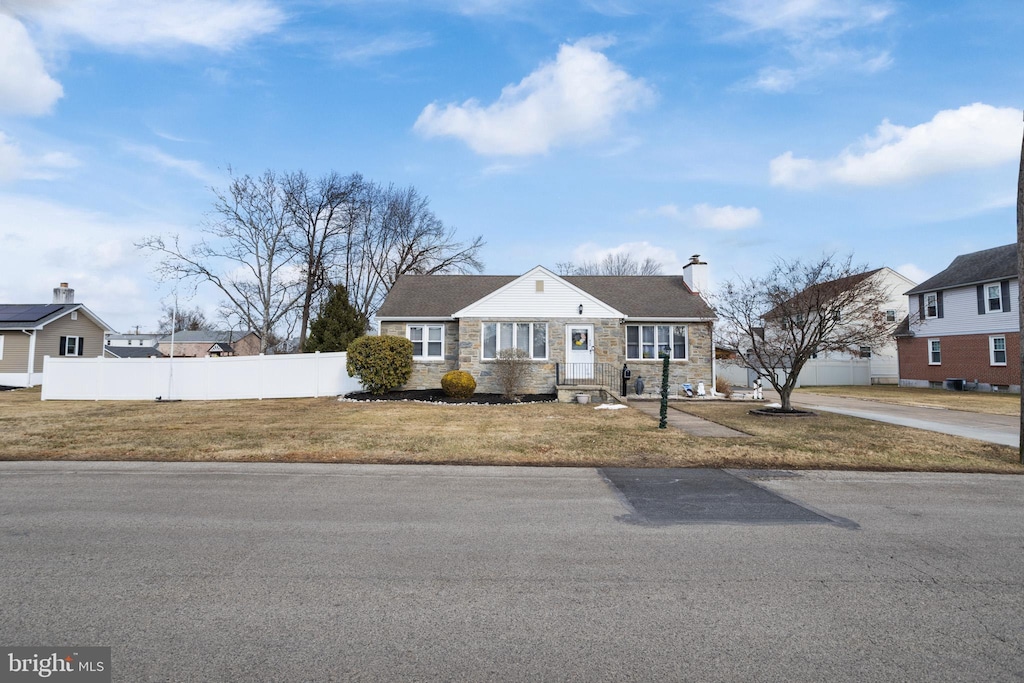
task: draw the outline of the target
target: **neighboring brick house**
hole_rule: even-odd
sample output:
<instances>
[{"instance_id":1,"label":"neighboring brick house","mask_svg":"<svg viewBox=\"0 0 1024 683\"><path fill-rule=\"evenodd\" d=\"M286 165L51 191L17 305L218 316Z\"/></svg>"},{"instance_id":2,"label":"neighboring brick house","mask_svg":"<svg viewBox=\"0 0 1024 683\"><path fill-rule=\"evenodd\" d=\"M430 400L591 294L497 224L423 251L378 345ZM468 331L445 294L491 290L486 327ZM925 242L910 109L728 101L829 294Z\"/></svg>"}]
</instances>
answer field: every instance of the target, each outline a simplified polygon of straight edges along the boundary
<instances>
[{"instance_id":1,"label":"neighboring brick house","mask_svg":"<svg viewBox=\"0 0 1024 683\"><path fill-rule=\"evenodd\" d=\"M113 330L83 304L74 302L74 290L64 283L53 290L52 304L0 304L0 386L28 387L40 384L44 381L44 357L49 356L62 356L95 357L103 354L105 333Z\"/></svg>"},{"instance_id":2,"label":"neighboring brick house","mask_svg":"<svg viewBox=\"0 0 1024 683\"><path fill-rule=\"evenodd\" d=\"M673 393L678 393L684 383L714 387L714 357L712 346L713 311L699 294L707 288L707 265L694 256L681 276L560 276L540 266L520 276L454 275L405 275L398 278L376 315L380 334L407 337L414 343L414 369L406 389L439 388L442 375L457 368L472 374L481 393L501 392L492 366L502 348L520 348L530 356L528 378L522 390L526 393L556 393L556 379L569 377L575 383L604 379L606 389L619 390L622 365L629 364L633 379L641 375L654 385L661 382L660 350L671 354L670 377Z\"/></svg>"},{"instance_id":3,"label":"neighboring brick house","mask_svg":"<svg viewBox=\"0 0 1024 683\"><path fill-rule=\"evenodd\" d=\"M907 292L909 299L909 314L897 334L901 386L943 386L947 379L964 380L971 388L976 383L979 390L1020 390L1019 334L1017 260L1017 244L1003 246L958 256L946 269Z\"/></svg>"},{"instance_id":4,"label":"neighboring brick house","mask_svg":"<svg viewBox=\"0 0 1024 683\"><path fill-rule=\"evenodd\" d=\"M164 356L171 356L173 342L173 357L240 356L252 356L260 354L260 337L256 332L248 331L194 330L174 332L173 339L170 334L162 336L157 347Z\"/></svg>"}]
</instances>

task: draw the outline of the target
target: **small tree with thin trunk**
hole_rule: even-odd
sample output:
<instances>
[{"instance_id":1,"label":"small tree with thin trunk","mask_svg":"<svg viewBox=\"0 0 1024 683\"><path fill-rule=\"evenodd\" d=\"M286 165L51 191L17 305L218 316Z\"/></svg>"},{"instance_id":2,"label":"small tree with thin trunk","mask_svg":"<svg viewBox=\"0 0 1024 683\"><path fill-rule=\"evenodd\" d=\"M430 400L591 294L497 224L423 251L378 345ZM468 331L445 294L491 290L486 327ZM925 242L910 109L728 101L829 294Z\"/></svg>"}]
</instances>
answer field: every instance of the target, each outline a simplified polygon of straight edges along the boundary
<instances>
[{"instance_id":1,"label":"small tree with thin trunk","mask_svg":"<svg viewBox=\"0 0 1024 683\"><path fill-rule=\"evenodd\" d=\"M716 329L716 343L735 352L737 362L763 375L780 396L782 411L792 412L791 395L803 366L816 354L834 352L858 354L861 347L880 347L892 338L896 324L885 322L884 309L890 295L879 278L872 277L876 271L852 264L851 257L841 258L827 254L816 261L777 260L770 272L763 277L741 278L723 283L713 300L720 322Z\"/></svg>"}]
</instances>

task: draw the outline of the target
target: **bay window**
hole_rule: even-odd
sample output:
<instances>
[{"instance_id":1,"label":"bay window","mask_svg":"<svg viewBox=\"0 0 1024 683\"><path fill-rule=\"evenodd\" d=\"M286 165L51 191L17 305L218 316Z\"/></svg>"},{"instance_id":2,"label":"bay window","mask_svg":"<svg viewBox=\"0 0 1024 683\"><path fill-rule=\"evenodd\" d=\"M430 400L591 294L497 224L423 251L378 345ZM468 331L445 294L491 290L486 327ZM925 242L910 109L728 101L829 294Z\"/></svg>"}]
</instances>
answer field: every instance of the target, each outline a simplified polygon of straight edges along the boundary
<instances>
[{"instance_id":1,"label":"bay window","mask_svg":"<svg viewBox=\"0 0 1024 683\"><path fill-rule=\"evenodd\" d=\"M543 360L547 358L548 349L547 340L547 323L541 322L491 322L482 324L482 333L481 342L482 358L490 360L497 358L500 351L507 349L517 349L521 351L529 358L536 360Z\"/></svg>"}]
</instances>

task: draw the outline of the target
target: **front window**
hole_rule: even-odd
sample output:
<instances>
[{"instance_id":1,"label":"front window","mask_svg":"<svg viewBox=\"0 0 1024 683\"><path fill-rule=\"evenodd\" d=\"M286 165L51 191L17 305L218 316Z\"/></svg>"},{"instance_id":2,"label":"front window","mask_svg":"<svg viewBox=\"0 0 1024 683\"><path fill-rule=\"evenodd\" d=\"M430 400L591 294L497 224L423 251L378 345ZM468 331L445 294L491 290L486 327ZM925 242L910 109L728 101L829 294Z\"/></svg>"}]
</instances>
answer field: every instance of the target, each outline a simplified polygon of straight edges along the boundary
<instances>
[{"instance_id":1,"label":"front window","mask_svg":"<svg viewBox=\"0 0 1024 683\"><path fill-rule=\"evenodd\" d=\"M413 358L439 360L444 358L444 325L408 325L408 337L413 344Z\"/></svg>"},{"instance_id":2,"label":"front window","mask_svg":"<svg viewBox=\"0 0 1024 683\"><path fill-rule=\"evenodd\" d=\"M987 311L992 312L1002 311L1001 294L1001 284L991 284L986 286Z\"/></svg>"},{"instance_id":3,"label":"front window","mask_svg":"<svg viewBox=\"0 0 1024 683\"><path fill-rule=\"evenodd\" d=\"M885 322L890 323L896 322L896 315L897 315L895 310L890 309L885 311Z\"/></svg>"},{"instance_id":4,"label":"front window","mask_svg":"<svg viewBox=\"0 0 1024 683\"><path fill-rule=\"evenodd\" d=\"M681 360L687 358L687 327L683 325L626 325L626 359L658 359L663 353L673 359Z\"/></svg>"},{"instance_id":5,"label":"front window","mask_svg":"<svg viewBox=\"0 0 1024 683\"><path fill-rule=\"evenodd\" d=\"M941 365L941 341L937 339L931 339L929 342L929 365Z\"/></svg>"},{"instance_id":6,"label":"front window","mask_svg":"<svg viewBox=\"0 0 1024 683\"><path fill-rule=\"evenodd\" d=\"M859 346L859 354L860 358L864 359L871 358L872 353L871 351L871 347L865 346Z\"/></svg>"},{"instance_id":7,"label":"front window","mask_svg":"<svg viewBox=\"0 0 1024 683\"><path fill-rule=\"evenodd\" d=\"M938 311L937 294L935 293L925 294L925 313L924 311L925 318L938 318Z\"/></svg>"},{"instance_id":8,"label":"front window","mask_svg":"<svg viewBox=\"0 0 1024 683\"><path fill-rule=\"evenodd\" d=\"M1004 336L998 336L996 337L990 337L990 364L996 366L1006 366L1006 341Z\"/></svg>"},{"instance_id":9,"label":"front window","mask_svg":"<svg viewBox=\"0 0 1024 683\"><path fill-rule=\"evenodd\" d=\"M487 359L496 359L501 350L514 348L523 351L527 357L536 360L543 360L547 358L547 323L536 322L532 323L520 322L502 322L498 323L482 323L482 358Z\"/></svg>"}]
</instances>

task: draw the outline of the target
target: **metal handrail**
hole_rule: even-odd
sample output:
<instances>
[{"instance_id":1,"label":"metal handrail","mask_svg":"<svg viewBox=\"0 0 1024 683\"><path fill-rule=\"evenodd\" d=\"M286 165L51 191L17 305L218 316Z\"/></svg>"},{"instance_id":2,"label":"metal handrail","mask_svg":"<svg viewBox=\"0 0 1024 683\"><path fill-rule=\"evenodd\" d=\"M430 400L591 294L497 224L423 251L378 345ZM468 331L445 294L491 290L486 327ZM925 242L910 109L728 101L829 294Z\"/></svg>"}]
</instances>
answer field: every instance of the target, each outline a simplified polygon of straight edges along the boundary
<instances>
[{"instance_id":1,"label":"metal handrail","mask_svg":"<svg viewBox=\"0 0 1024 683\"><path fill-rule=\"evenodd\" d=\"M605 387L617 392L621 389L621 369L614 364L606 363L556 363L556 384L562 386L595 385Z\"/></svg>"}]
</instances>

